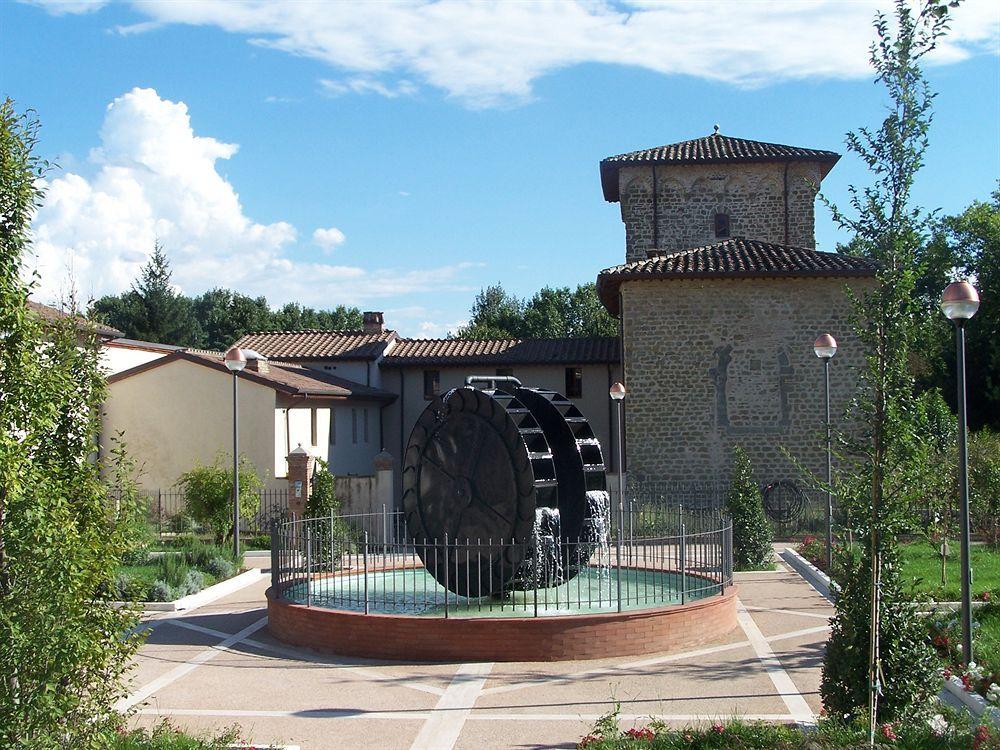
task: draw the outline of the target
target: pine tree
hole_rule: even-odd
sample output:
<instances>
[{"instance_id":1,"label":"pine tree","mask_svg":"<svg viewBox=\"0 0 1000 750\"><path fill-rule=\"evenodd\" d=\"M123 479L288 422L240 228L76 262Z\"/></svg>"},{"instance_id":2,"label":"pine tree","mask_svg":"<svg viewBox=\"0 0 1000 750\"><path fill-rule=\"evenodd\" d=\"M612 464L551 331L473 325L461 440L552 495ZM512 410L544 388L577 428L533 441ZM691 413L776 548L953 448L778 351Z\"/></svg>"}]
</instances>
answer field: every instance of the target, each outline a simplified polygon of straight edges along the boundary
<instances>
[{"instance_id":1,"label":"pine tree","mask_svg":"<svg viewBox=\"0 0 1000 750\"><path fill-rule=\"evenodd\" d=\"M733 530L733 559L735 569L740 571L751 570L759 570L769 565L772 551L773 533L764 511L761 490L754 477L752 464L747 454L741 447L737 447L734 452L732 477L726 503L726 511L732 520Z\"/></svg>"},{"instance_id":2,"label":"pine tree","mask_svg":"<svg viewBox=\"0 0 1000 750\"><path fill-rule=\"evenodd\" d=\"M176 291L171 282L171 272L168 259L161 245L157 240L149 261L143 267L129 295L136 306L136 317L133 330L127 333L138 339L161 343L188 346L201 346L202 338L200 327L194 316L191 301Z\"/></svg>"}]
</instances>

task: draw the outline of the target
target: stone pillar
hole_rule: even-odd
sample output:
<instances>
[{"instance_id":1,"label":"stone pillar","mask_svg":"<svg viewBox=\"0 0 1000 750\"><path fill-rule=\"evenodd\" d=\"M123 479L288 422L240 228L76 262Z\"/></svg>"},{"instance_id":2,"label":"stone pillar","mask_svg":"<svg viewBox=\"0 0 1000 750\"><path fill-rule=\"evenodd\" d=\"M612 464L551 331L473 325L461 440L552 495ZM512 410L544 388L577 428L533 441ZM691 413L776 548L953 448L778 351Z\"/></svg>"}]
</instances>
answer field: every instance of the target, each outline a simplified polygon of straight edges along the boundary
<instances>
[{"instance_id":1,"label":"stone pillar","mask_svg":"<svg viewBox=\"0 0 1000 750\"><path fill-rule=\"evenodd\" d=\"M306 504L311 492L312 477L315 460L300 444L287 455L288 468L287 473L289 510L299 518L304 517Z\"/></svg>"},{"instance_id":2,"label":"stone pillar","mask_svg":"<svg viewBox=\"0 0 1000 750\"><path fill-rule=\"evenodd\" d=\"M375 472L376 485L375 490L376 510L380 513L391 514L396 508L394 497L393 455L383 449L373 460L373 468ZM382 532L386 542L390 542L392 525L388 518L382 525Z\"/></svg>"}]
</instances>

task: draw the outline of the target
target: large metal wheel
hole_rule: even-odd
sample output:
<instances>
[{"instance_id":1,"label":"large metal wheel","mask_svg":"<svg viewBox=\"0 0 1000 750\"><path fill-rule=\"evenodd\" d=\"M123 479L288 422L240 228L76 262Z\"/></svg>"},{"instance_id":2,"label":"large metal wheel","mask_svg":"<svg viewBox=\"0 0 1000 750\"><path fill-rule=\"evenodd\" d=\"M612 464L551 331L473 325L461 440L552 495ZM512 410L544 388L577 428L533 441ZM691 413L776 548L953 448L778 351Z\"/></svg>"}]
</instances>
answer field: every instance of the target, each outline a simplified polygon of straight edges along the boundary
<instances>
[{"instance_id":1,"label":"large metal wheel","mask_svg":"<svg viewBox=\"0 0 1000 750\"><path fill-rule=\"evenodd\" d=\"M552 457L544 434L532 415L513 395L500 391L488 393L468 387L453 389L430 404L415 424L407 447L403 475L403 501L408 533L416 543L429 573L454 593L471 598L500 592L525 559L538 504L554 506L557 485Z\"/></svg>"}]
</instances>

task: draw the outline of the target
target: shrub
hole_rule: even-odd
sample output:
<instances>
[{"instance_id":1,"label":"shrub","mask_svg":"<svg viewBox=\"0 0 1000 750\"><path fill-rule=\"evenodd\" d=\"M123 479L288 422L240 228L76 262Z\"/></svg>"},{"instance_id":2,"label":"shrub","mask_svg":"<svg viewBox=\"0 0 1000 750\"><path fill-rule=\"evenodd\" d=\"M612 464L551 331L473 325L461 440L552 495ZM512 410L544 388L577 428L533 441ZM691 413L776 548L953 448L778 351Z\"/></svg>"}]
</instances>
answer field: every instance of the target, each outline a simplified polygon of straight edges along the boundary
<instances>
[{"instance_id":1,"label":"shrub","mask_svg":"<svg viewBox=\"0 0 1000 750\"><path fill-rule=\"evenodd\" d=\"M151 601L162 602L171 601L175 598L170 585L162 580L156 580L150 587L146 595L146 600Z\"/></svg>"},{"instance_id":2,"label":"shrub","mask_svg":"<svg viewBox=\"0 0 1000 750\"><path fill-rule=\"evenodd\" d=\"M179 588L181 595L188 595L200 592L204 587L204 574L198 570L189 570L183 582Z\"/></svg>"},{"instance_id":3,"label":"shrub","mask_svg":"<svg viewBox=\"0 0 1000 750\"><path fill-rule=\"evenodd\" d=\"M188 563L183 555L175 553L166 553L158 558L157 562L159 575L160 579L164 581L173 587L179 587L183 585L190 569Z\"/></svg>"},{"instance_id":4,"label":"shrub","mask_svg":"<svg viewBox=\"0 0 1000 750\"><path fill-rule=\"evenodd\" d=\"M984 429L970 435L969 444L969 454L971 521L975 529L984 534L989 542L994 545L1000 544L1000 434Z\"/></svg>"},{"instance_id":5,"label":"shrub","mask_svg":"<svg viewBox=\"0 0 1000 750\"><path fill-rule=\"evenodd\" d=\"M306 504L306 517L311 518L333 519L325 523L319 523L314 526L314 555L318 555L317 562L322 565L330 564L336 567L343 554L348 553L353 549L352 531L339 515L341 505L335 494L335 476L329 472L327 463L320 458L316 463L311 494Z\"/></svg>"},{"instance_id":6,"label":"shrub","mask_svg":"<svg viewBox=\"0 0 1000 750\"><path fill-rule=\"evenodd\" d=\"M732 520L733 530L733 548L734 566L736 570L754 570L766 567L770 562L772 550L771 546L773 538L771 529L763 508L763 502L760 489L753 477L753 469L749 458L742 448L737 447L734 452L734 458L732 478L726 504L726 510Z\"/></svg>"},{"instance_id":7,"label":"shrub","mask_svg":"<svg viewBox=\"0 0 1000 750\"><path fill-rule=\"evenodd\" d=\"M812 535L807 535L798 546L798 551L801 556L818 568L825 571L826 567L826 544L824 540Z\"/></svg>"},{"instance_id":8,"label":"shrub","mask_svg":"<svg viewBox=\"0 0 1000 750\"><path fill-rule=\"evenodd\" d=\"M169 519L167 526L169 531L176 534L188 534L194 530L195 526L194 520L185 512L180 512Z\"/></svg>"},{"instance_id":9,"label":"shrub","mask_svg":"<svg viewBox=\"0 0 1000 750\"><path fill-rule=\"evenodd\" d=\"M224 456L220 454L213 465L197 467L179 477L178 485L183 491L189 512L194 519L211 527L217 544L232 536L233 531L232 506L233 490L231 466L224 465ZM259 509L260 501L259 492L263 484L246 456L241 456L239 462L239 477L240 483L239 510L241 518L252 517Z\"/></svg>"},{"instance_id":10,"label":"shrub","mask_svg":"<svg viewBox=\"0 0 1000 750\"><path fill-rule=\"evenodd\" d=\"M213 557L203 566L205 571L218 580L223 580L232 577L235 572L235 566L228 560L222 557Z\"/></svg>"}]
</instances>

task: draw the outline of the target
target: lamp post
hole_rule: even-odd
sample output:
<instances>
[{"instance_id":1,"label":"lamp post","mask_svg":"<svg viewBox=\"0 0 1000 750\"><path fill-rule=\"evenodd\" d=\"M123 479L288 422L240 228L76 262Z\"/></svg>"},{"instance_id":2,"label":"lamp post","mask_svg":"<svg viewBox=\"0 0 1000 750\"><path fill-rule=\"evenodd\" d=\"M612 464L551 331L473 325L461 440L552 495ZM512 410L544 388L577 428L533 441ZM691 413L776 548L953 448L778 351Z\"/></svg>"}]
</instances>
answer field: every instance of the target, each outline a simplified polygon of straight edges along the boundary
<instances>
[{"instance_id":1,"label":"lamp post","mask_svg":"<svg viewBox=\"0 0 1000 750\"><path fill-rule=\"evenodd\" d=\"M239 559L240 552L239 525L240 519L239 492L239 478L238 473L239 461L238 422L238 373L244 369L247 363L246 357L242 350L236 347L231 347L224 355L225 366L232 372L233 378L233 521L234 525L233 534L234 556Z\"/></svg>"},{"instance_id":2,"label":"lamp post","mask_svg":"<svg viewBox=\"0 0 1000 750\"><path fill-rule=\"evenodd\" d=\"M814 343L814 351L817 357L822 361L824 366L826 451L827 467L826 477L827 489L826 551L827 574L832 576L833 516L832 479L832 444L831 421L830 392L830 363L837 350L837 342L831 334L826 333L819 336Z\"/></svg>"},{"instance_id":3,"label":"lamp post","mask_svg":"<svg viewBox=\"0 0 1000 750\"><path fill-rule=\"evenodd\" d=\"M618 429L617 452L617 460L619 471L618 493L619 497L619 538L623 530L624 524L624 504L625 474L623 462L623 436L622 403L626 395L626 389L622 382L616 382L609 388L609 395L616 406L616 418Z\"/></svg>"},{"instance_id":4,"label":"lamp post","mask_svg":"<svg viewBox=\"0 0 1000 750\"><path fill-rule=\"evenodd\" d=\"M953 282L944 290L940 305L945 316L955 324L957 345L957 379L959 471L961 553L961 578L963 655L967 663L974 661L972 646L970 538L968 471L968 451L965 370L965 323L975 315L980 305L980 298L975 288L967 282Z\"/></svg>"}]
</instances>

